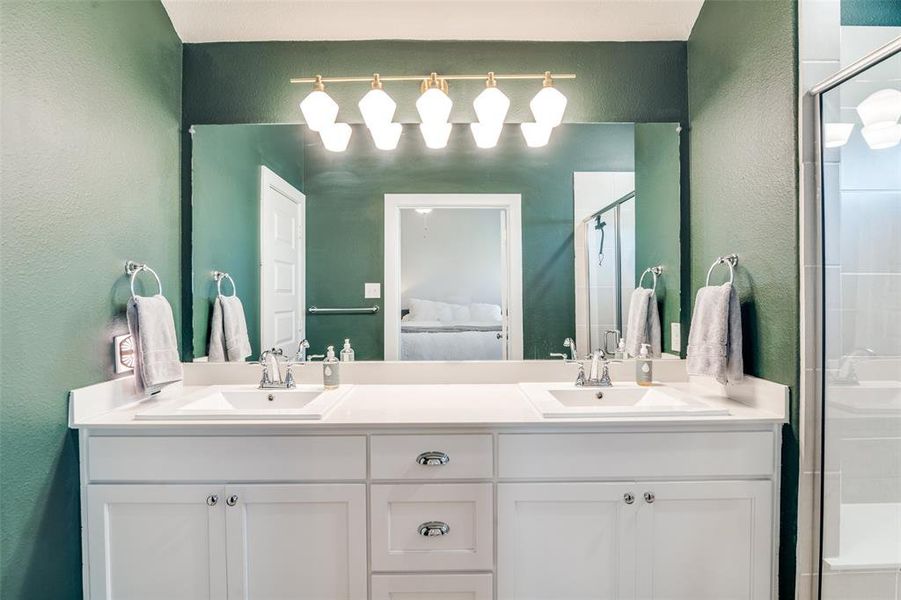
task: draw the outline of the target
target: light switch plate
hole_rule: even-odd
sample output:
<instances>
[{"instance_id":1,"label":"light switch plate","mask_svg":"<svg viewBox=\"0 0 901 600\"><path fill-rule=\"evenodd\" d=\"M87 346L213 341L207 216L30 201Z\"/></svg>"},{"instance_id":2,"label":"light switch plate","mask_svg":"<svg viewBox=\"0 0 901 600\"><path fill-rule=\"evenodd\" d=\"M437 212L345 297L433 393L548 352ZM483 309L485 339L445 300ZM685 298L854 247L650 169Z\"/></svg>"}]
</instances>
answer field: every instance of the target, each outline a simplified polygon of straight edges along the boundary
<instances>
[{"instance_id":1,"label":"light switch plate","mask_svg":"<svg viewBox=\"0 0 901 600\"><path fill-rule=\"evenodd\" d=\"M364 283L364 297L367 299L377 299L381 298L381 283Z\"/></svg>"},{"instance_id":2,"label":"light switch plate","mask_svg":"<svg viewBox=\"0 0 901 600\"><path fill-rule=\"evenodd\" d=\"M117 374L133 371L135 360L133 337L129 334L114 336L114 355L115 359L114 370Z\"/></svg>"},{"instance_id":3,"label":"light switch plate","mask_svg":"<svg viewBox=\"0 0 901 600\"><path fill-rule=\"evenodd\" d=\"M678 353L681 352L681 330L680 323L674 322L671 325L671 351Z\"/></svg>"}]
</instances>

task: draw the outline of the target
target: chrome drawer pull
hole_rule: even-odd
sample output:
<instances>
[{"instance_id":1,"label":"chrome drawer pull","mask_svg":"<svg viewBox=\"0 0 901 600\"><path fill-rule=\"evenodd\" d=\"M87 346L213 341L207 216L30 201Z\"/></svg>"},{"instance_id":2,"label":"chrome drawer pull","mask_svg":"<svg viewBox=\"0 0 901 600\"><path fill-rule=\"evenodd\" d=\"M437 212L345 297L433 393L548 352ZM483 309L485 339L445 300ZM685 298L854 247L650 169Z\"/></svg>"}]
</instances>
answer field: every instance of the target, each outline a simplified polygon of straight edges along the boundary
<instances>
[{"instance_id":1,"label":"chrome drawer pull","mask_svg":"<svg viewBox=\"0 0 901 600\"><path fill-rule=\"evenodd\" d=\"M625 503L630 505L634 503L635 499L634 494L630 492L628 492L624 494L624 501Z\"/></svg>"},{"instance_id":2,"label":"chrome drawer pull","mask_svg":"<svg viewBox=\"0 0 901 600\"><path fill-rule=\"evenodd\" d=\"M219 499L218 495L212 494L212 495L208 496L206 500L207 505L212 507L217 505Z\"/></svg>"},{"instance_id":3,"label":"chrome drawer pull","mask_svg":"<svg viewBox=\"0 0 901 600\"><path fill-rule=\"evenodd\" d=\"M645 502L649 504L654 502L655 500L655 496L653 492L645 492L644 494L644 498Z\"/></svg>"},{"instance_id":4,"label":"chrome drawer pull","mask_svg":"<svg viewBox=\"0 0 901 600\"><path fill-rule=\"evenodd\" d=\"M420 465L427 466L439 466L447 464L451 458L444 452L438 451L426 451L417 456L416 462Z\"/></svg>"},{"instance_id":5,"label":"chrome drawer pull","mask_svg":"<svg viewBox=\"0 0 901 600\"><path fill-rule=\"evenodd\" d=\"M226 500L226 504L231 507L235 506L237 504L238 500L238 496L236 495L230 495Z\"/></svg>"},{"instance_id":6,"label":"chrome drawer pull","mask_svg":"<svg viewBox=\"0 0 901 600\"><path fill-rule=\"evenodd\" d=\"M424 537L429 537L442 536L448 534L450 529L448 524L440 521L429 521L420 525L418 529L419 534Z\"/></svg>"}]
</instances>

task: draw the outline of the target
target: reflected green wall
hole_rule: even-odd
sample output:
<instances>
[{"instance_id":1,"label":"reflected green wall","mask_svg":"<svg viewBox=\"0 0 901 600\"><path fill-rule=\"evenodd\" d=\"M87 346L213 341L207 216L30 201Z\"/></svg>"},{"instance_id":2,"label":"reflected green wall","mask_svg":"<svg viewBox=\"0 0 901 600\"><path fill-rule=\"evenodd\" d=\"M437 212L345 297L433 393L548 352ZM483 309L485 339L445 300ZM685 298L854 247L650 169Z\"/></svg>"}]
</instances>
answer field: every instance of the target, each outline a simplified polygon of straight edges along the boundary
<instances>
[{"instance_id":1,"label":"reflected green wall","mask_svg":"<svg viewBox=\"0 0 901 600\"><path fill-rule=\"evenodd\" d=\"M363 283L383 281L384 203L385 193L518 193L522 195L524 354L525 359L547 358L549 352L558 352L564 338L574 336L573 171L633 171L633 124L580 124L557 127L546 148L528 149L517 126L506 126L498 146L490 151L477 149L467 127L455 127L446 150L425 151L417 126L406 126L397 150L388 153L375 150L363 126L356 126L347 153L335 154L323 150L317 134L308 133L305 155L305 190L307 197L307 303L319 306L361 306L372 302L363 298ZM308 337L316 352L351 337L358 361L383 358L383 312L375 315L307 315Z\"/></svg>"},{"instance_id":2,"label":"reflected green wall","mask_svg":"<svg viewBox=\"0 0 901 600\"><path fill-rule=\"evenodd\" d=\"M745 372L790 386L792 423L783 430L782 483L779 596L784 599L794 598L798 464L799 299L797 96L796 2L763 2L755 0L708 0L703 6L688 43L688 71L690 128L690 239L691 295L704 284L708 267L717 256L737 252L741 259L734 278L741 299Z\"/></svg>"},{"instance_id":3,"label":"reflected green wall","mask_svg":"<svg viewBox=\"0 0 901 600\"><path fill-rule=\"evenodd\" d=\"M901 26L901 0L841 0L841 26L887 26L896 27Z\"/></svg>"},{"instance_id":4,"label":"reflected green wall","mask_svg":"<svg viewBox=\"0 0 901 600\"><path fill-rule=\"evenodd\" d=\"M2 221L0 225L2 319L0 323L2 386L0 414L0 470L3 476L0 515L0 595L5 600L82 598L82 569L77 435L68 429L68 390L112 379L112 337L127 331L123 312L130 293L123 270L126 259L145 261L158 271L177 321L180 317L179 286L179 143L181 84L181 45L160 2L0 2L0 78L2 82Z\"/></svg>"},{"instance_id":5,"label":"reflected green wall","mask_svg":"<svg viewBox=\"0 0 901 600\"><path fill-rule=\"evenodd\" d=\"M298 189L303 191L303 126L256 126L252 125L222 126L196 126L193 131L192 198L192 230L193 350L186 353L193 357L207 356L210 314L217 287L211 276L213 270L227 271L236 282L238 295L244 305L253 358L259 356L259 282L259 230L260 166L264 165ZM230 295L232 287L225 281L222 292Z\"/></svg>"},{"instance_id":6,"label":"reflected green wall","mask_svg":"<svg viewBox=\"0 0 901 600\"><path fill-rule=\"evenodd\" d=\"M687 330L681 314L681 289L682 285L680 220L682 209L682 198L680 180L680 126L674 123L640 124L635 125L636 261L636 282L646 268L657 265L663 266L663 275L658 279L657 296L662 324L662 347L664 352L683 353L685 337L678 349L672 349L671 323L680 323L683 332ZM645 277L645 287L650 285L652 278L650 274Z\"/></svg>"}]
</instances>

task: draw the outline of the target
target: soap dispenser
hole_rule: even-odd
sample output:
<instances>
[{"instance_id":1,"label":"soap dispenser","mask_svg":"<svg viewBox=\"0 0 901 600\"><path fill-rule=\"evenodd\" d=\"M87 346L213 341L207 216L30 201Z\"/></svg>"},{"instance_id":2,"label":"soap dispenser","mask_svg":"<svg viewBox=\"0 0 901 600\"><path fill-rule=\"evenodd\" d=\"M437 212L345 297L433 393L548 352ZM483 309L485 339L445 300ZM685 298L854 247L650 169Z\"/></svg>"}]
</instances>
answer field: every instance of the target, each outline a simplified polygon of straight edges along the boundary
<instances>
[{"instance_id":1,"label":"soap dispenser","mask_svg":"<svg viewBox=\"0 0 901 600\"><path fill-rule=\"evenodd\" d=\"M640 353L636 360L636 383L641 386L651 386L653 377L652 370L653 363L650 357L649 348L649 344L646 343L641 345Z\"/></svg>"},{"instance_id":2,"label":"soap dispenser","mask_svg":"<svg viewBox=\"0 0 901 600\"><path fill-rule=\"evenodd\" d=\"M338 388L340 382L339 371L340 364L335 354L334 346L328 346L326 356L323 362L323 381L325 389L334 389Z\"/></svg>"},{"instance_id":3,"label":"soap dispenser","mask_svg":"<svg viewBox=\"0 0 901 600\"><path fill-rule=\"evenodd\" d=\"M614 355L616 360L624 360L628 358L627 355L624 338L620 338L620 340Z\"/></svg>"},{"instance_id":4,"label":"soap dispenser","mask_svg":"<svg viewBox=\"0 0 901 600\"><path fill-rule=\"evenodd\" d=\"M340 353L340 358L341 362L350 362L354 361L354 351L351 346L349 338L345 338L343 348Z\"/></svg>"}]
</instances>

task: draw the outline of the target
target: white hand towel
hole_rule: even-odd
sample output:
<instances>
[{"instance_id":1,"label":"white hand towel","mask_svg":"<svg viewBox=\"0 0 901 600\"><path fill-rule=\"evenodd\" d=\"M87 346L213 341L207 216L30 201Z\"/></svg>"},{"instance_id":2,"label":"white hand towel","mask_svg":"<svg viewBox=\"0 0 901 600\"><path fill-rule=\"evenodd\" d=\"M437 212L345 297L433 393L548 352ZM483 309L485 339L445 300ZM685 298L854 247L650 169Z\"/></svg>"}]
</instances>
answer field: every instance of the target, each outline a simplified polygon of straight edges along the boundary
<instances>
[{"instance_id":1,"label":"white hand towel","mask_svg":"<svg viewBox=\"0 0 901 600\"><path fill-rule=\"evenodd\" d=\"M134 342L135 352L135 376L136 386L139 392L155 393L164 385L182 380L183 372L177 348L177 341L172 310L167 300L161 294L150 297L133 297L129 302L127 308L127 322Z\"/></svg>"},{"instance_id":2,"label":"white hand towel","mask_svg":"<svg viewBox=\"0 0 901 600\"><path fill-rule=\"evenodd\" d=\"M633 357L639 354L642 344L649 344L651 357L659 358L662 352L661 333L661 327L655 292L651 289L636 288L631 295L625 338L625 350Z\"/></svg>"},{"instance_id":3,"label":"white hand towel","mask_svg":"<svg viewBox=\"0 0 901 600\"><path fill-rule=\"evenodd\" d=\"M209 362L242 361L252 353L248 335L244 310L240 299L236 296L225 296L219 295L214 302L211 320L211 328L208 358Z\"/></svg>"},{"instance_id":4,"label":"white hand towel","mask_svg":"<svg viewBox=\"0 0 901 600\"><path fill-rule=\"evenodd\" d=\"M737 294L732 284L726 283L720 286L707 286L699 289L696 298L692 317L687 350L687 370L690 375L705 375L714 377L720 384L741 381L743 377L742 339L740 305Z\"/></svg>"}]
</instances>

